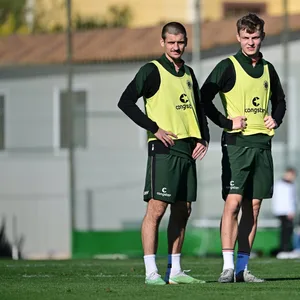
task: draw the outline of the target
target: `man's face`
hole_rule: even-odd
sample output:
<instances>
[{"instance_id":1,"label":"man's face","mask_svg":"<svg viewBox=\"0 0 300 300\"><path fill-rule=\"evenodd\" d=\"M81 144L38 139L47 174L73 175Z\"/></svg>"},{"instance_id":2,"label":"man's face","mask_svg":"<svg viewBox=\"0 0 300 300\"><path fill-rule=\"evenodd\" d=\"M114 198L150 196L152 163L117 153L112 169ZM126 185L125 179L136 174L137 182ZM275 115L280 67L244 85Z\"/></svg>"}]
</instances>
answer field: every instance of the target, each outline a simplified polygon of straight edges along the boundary
<instances>
[{"instance_id":1,"label":"man's face","mask_svg":"<svg viewBox=\"0 0 300 300\"><path fill-rule=\"evenodd\" d=\"M296 178L296 173L293 171L287 171L285 176L286 180L288 180L290 182L294 182Z\"/></svg>"},{"instance_id":2,"label":"man's face","mask_svg":"<svg viewBox=\"0 0 300 300\"><path fill-rule=\"evenodd\" d=\"M261 45L262 42L264 38L265 34L260 31L257 31L253 33L249 33L245 30L241 30L237 35L237 39L239 42L241 46L241 48L244 54L251 57L252 56L256 56L259 52Z\"/></svg>"},{"instance_id":3,"label":"man's face","mask_svg":"<svg viewBox=\"0 0 300 300\"><path fill-rule=\"evenodd\" d=\"M160 40L161 46L164 48L166 56L170 59L176 62L176 61L180 61L182 55L183 55L187 42L184 35L182 34L177 34L177 35L166 33L166 37L165 40L163 39Z\"/></svg>"}]
</instances>

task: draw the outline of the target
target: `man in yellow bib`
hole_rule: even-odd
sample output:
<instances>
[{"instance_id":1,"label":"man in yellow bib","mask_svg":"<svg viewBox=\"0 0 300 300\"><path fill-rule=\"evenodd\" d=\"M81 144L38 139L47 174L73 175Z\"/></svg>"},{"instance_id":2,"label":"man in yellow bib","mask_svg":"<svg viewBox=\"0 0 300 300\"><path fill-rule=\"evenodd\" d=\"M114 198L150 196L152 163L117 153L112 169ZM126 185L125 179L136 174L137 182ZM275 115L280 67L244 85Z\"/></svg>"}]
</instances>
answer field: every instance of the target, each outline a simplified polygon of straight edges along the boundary
<instances>
[{"instance_id":1,"label":"man in yellow bib","mask_svg":"<svg viewBox=\"0 0 300 300\"><path fill-rule=\"evenodd\" d=\"M200 100L199 87L193 71L181 58L187 45L187 35L183 24L172 22L165 25L162 30L160 43L164 50L164 54L158 59L144 65L138 72L133 80L127 87L123 93L118 104L119 108L138 125L147 130L148 134L148 159L144 195L144 200L148 203L146 213L142 225L142 240L146 273L145 284L156 285L190 283L204 283L188 275L181 269L180 258L186 226L191 210L191 203L196 201L197 180L196 175L196 159L201 159L206 155L209 139L209 132L203 106ZM155 258L158 244L158 230L160 222L169 204L170 204L170 216L168 228L168 265L165 280L162 279L158 271ZM141 111L135 103L143 96L146 114Z\"/></svg>"},{"instance_id":2,"label":"man in yellow bib","mask_svg":"<svg viewBox=\"0 0 300 300\"><path fill-rule=\"evenodd\" d=\"M221 236L223 259L223 269L218 281L224 283L235 282L263 282L263 280L256 277L248 270L248 262L257 227L257 220L263 198L272 198L273 186L273 165L271 151L271 141L275 130L282 122L286 108L285 98L279 78L272 64L264 59L260 51L261 44L265 36L264 29L264 21L254 14L250 13L237 21L237 39L242 49L234 55L218 63L201 88L201 95L207 116L216 124L224 129L222 137L222 192L224 201L224 208L221 223ZM212 102L217 93L220 95L226 116L219 112ZM238 248L236 268L234 266L234 250L236 242L238 242ZM241 208L242 212L241 219L238 225L238 215ZM271 112L269 116L269 101L272 105Z\"/></svg>"}]
</instances>

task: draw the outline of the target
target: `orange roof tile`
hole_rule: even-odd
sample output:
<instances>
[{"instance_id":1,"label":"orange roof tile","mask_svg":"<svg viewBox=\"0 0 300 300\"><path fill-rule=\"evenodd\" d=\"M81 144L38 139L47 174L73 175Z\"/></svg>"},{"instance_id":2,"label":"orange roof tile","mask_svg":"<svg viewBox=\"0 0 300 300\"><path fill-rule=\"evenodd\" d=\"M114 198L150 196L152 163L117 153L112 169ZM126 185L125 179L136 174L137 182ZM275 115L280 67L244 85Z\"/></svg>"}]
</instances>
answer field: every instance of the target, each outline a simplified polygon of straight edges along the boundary
<instances>
[{"instance_id":1,"label":"orange roof tile","mask_svg":"<svg viewBox=\"0 0 300 300\"><path fill-rule=\"evenodd\" d=\"M121 28L101 29L78 32L74 32L73 37L74 53L73 58L76 63L99 61L97 62L120 61L137 60L153 58L161 55L162 51L159 42L161 26L157 26L146 28ZM4 65L29 64L49 64L64 63L66 60L66 34L61 33L59 34L16 35L0 38L0 64ZM236 34L235 27L236 19L229 19L220 21L203 23L201 30L201 49L205 50L216 47L236 43ZM264 16L267 36L280 34L283 27L283 19L279 17ZM300 30L300 15L291 15L289 18L289 26L292 31ZM193 42L192 37L192 25L186 25L189 41L187 52L191 51Z\"/></svg>"}]
</instances>

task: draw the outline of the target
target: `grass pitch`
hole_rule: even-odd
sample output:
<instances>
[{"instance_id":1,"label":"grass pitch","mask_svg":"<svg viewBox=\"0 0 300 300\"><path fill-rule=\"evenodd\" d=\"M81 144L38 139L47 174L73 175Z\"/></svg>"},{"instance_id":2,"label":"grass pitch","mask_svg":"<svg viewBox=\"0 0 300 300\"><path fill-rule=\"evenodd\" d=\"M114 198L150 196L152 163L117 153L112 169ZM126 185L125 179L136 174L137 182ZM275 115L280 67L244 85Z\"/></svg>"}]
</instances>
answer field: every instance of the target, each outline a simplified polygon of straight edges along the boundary
<instances>
[{"instance_id":1,"label":"grass pitch","mask_svg":"<svg viewBox=\"0 0 300 300\"><path fill-rule=\"evenodd\" d=\"M183 299L228 300L239 299L279 300L300 299L300 260L279 260L267 258L250 259L250 269L254 274L267 280L265 283L243 283L221 284L217 282L218 277L221 270L222 260L218 259L192 258L182 257L182 265L184 269L191 269L190 274L197 278L207 280L207 284L183 285L149 286L144 285L144 268L142 259L116 260L80 260L58 261L0 261L0 300L61 300L78 299L82 300L117 299L127 300L142 299ZM166 265L166 259L158 259L158 265L162 275L165 271Z\"/></svg>"}]
</instances>

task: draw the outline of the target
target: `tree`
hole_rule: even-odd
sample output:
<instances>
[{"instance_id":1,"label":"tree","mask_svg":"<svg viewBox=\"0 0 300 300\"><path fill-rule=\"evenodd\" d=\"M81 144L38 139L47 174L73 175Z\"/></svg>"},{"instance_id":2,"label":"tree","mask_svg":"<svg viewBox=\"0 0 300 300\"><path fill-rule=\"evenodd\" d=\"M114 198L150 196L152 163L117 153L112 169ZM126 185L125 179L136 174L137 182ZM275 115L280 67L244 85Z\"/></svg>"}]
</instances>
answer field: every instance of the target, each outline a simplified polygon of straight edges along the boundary
<instances>
[{"instance_id":1,"label":"tree","mask_svg":"<svg viewBox=\"0 0 300 300\"><path fill-rule=\"evenodd\" d=\"M85 18L79 15L78 14L75 18L74 24L74 28L78 30L88 30L98 28L102 28L107 27L106 21L98 18L92 17L87 17Z\"/></svg>"},{"instance_id":2,"label":"tree","mask_svg":"<svg viewBox=\"0 0 300 300\"><path fill-rule=\"evenodd\" d=\"M64 26L60 21L66 17L65 8L66 0L56 0L46 1L38 0L40 5L35 5L34 10L34 20L32 30L33 33L56 32L61 32L64 30Z\"/></svg>"},{"instance_id":3,"label":"tree","mask_svg":"<svg viewBox=\"0 0 300 300\"><path fill-rule=\"evenodd\" d=\"M61 32L65 30L65 4L65 0L52 0L49 2L40 1L38 5L29 7L28 0L0 0L0 35L7 35L17 33L22 33L57 32ZM132 10L127 6L120 6L114 5L109 7L104 16L96 17L85 17L78 15L73 18L73 25L75 30L84 30L100 28L127 27L132 19Z\"/></svg>"},{"instance_id":4,"label":"tree","mask_svg":"<svg viewBox=\"0 0 300 300\"><path fill-rule=\"evenodd\" d=\"M0 34L5 35L13 33L18 33L22 32L27 33L29 30L28 26L27 26L25 17L26 15L26 0L0 0Z\"/></svg>"},{"instance_id":5,"label":"tree","mask_svg":"<svg viewBox=\"0 0 300 300\"><path fill-rule=\"evenodd\" d=\"M126 6L121 7L114 5L108 8L108 12L106 13L107 17L83 17L79 15L76 16L74 24L75 29L82 30L100 28L108 28L123 27L127 27L131 21L133 17L130 7Z\"/></svg>"},{"instance_id":6,"label":"tree","mask_svg":"<svg viewBox=\"0 0 300 300\"><path fill-rule=\"evenodd\" d=\"M131 11L130 7L127 6L119 7L115 5L108 7L108 12L107 27L127 27L131 21L133 17L132 11Z\"/></svg>"}]
</instances>

